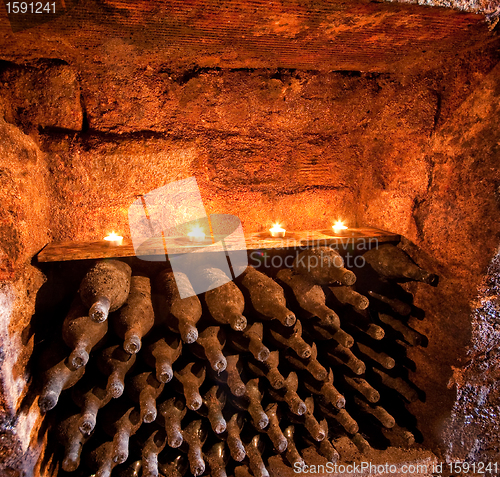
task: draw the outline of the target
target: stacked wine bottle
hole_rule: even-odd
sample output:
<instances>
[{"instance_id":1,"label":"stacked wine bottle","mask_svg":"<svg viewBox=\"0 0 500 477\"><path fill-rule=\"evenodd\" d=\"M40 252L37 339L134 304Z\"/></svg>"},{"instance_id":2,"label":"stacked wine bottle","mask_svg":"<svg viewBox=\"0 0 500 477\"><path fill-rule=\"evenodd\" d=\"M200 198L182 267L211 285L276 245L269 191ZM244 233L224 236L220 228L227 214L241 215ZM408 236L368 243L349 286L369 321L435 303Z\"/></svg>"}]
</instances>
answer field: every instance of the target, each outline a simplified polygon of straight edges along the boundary
<instances>
[{"instance_id":1,"label":"stacked wine bottle","mask_svg":"<svg viewBox=\"0 0 500 477\"><path fill-rule=\"evenodd\" d=\"M346 269L339 253L326 247L306 249L297 256L292 269L281 269L273 279L250 266L234 282L220 269L198 270L214 287L205 293L182 298L178 291L191 289L188 276L165 269L151 277L133 272L127 263L117 260L98 261L88 271L61 327L64 343L52 342L40 361L42 390L39 399L40 410L53 414L63 449L61 468L76 475L181 477L185 475L218 477L252 475L256 477L268 476L272 462L297 468L303 464L306 451L321 463L338 461L341 439L347 439L363 454L372 447L411 446L418 437L415 418L406 410L406 404L422 398L422 392L411 383L408 370L415 371L415 365L408 356L407 347L425 345L426 338L409 326L408 319L416 313L410 296L399 284L410 279L436 285L437 277L419 268L400 248L387 244L364 253L365 266L356 273Z\"/></svg>"}]
</instances>

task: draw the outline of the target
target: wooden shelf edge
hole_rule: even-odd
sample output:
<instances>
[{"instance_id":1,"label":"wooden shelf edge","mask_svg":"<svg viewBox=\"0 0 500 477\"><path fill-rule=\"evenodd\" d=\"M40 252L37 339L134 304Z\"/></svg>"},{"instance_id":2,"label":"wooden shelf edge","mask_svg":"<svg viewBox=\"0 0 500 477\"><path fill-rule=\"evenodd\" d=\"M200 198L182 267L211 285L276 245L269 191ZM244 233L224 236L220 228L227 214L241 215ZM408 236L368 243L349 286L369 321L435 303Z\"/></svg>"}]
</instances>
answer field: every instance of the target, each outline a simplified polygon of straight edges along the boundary
<instances>
[{"instance_id":1,"label":"wooden shelf edge","mask_svg":"<svg viewBox=\"0 0 500 477\"><path fill-rule=\"evenodd\" d=\"M313 231L287 232L285 238L271 238L266 232L245 234L246 251L268 249L281 250L305 247L338 245L346 251L350 245L359 248L364 241L371 248L378 243L391 242L399 242L401 237L397 234L374 228L354 228L337 235L325 230ZM52 242L46 245L37 255L37 260L42 263L49 262L110 258L121 258L137 256L132 241L125 238L121 246L113 246L104 240L83 242L66 241ZM181 237L170 237L166 243L166 248L170 255L185 253L212 245L211 240L199 244L190 242L186 239ZM141 246L139 257L149 256L151 260L165 256L165 241L161 237L148 240L146 246ZM225 238L214 236L214 243ZM239 250L234 246L232 250Z\"/></svg>"}]
</instances>

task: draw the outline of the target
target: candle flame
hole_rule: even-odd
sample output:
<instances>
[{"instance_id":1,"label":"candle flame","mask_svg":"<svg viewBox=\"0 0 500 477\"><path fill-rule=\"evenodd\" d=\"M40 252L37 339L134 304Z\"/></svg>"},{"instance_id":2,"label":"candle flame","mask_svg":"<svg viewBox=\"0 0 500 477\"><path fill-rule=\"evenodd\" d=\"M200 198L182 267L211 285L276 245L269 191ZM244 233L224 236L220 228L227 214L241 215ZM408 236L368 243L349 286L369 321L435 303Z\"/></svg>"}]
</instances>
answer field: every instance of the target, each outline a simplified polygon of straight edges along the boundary
<instances>
[{"instance_id":1,"label":"candle flame","mask_svg":"<svg viewBox=\"0 0 500 477\"><path fill-rule=\"evenodd\" d=\"M348 228L348 227L344 225L343 221L339 220L332 226L332 227L335 233L339 233L339 232Z\"/></svg>"},{"instance_id":2,"label":"candle flame","mask_svg":"<svg viewBox=\"0 0 500 477\"><path fill-rule=\"evenodd\" d=\"M286 230L280 227L282 226L279 223L275 223L270 230L270 232L283 232Z\"/></svg>"},{"instance_id":3,"label":"candle flame","mask_svg":"<svg viewBox=\"0 0 500 477\"><path fill-rule=\"evenodd\" d=\"M123 238L122 236L118 235L113 231L104 238L104 240L111 241L115 241Z\"/></svg>"},{"instance_id":4,"label":"candle flame","mask_svg":"<svg viewBox=\"0 0 500 477\"><path fill-rule=\"evenodd\" d=\"M191 229L191 231L186 235L192 240L196 240L201 241L205 239L206 235L201 226L196 226Z\"/></svg>"}]
</instances>

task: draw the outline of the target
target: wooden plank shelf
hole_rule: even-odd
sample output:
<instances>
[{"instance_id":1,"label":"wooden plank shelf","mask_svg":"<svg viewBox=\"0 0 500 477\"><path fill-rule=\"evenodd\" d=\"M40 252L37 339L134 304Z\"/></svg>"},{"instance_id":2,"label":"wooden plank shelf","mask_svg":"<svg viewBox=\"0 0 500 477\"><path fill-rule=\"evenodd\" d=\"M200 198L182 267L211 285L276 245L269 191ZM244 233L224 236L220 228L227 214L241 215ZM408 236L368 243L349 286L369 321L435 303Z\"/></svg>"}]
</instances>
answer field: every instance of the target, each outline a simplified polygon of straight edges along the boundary
<instances>
[{"instance_id":1,"label":"wooden plank shelf","mask_svg":"<svg viewBox=\"0 0 500 477\"><path fill-rule=\"evenodd\" d=\"M37 257L39 262L52 262L77 260L142 256L158 257L165 256L167 250L170 255L186 253L195 249L207 247L224 239L225 237L214 236L214 242L210 239L194 243L183 237L156 238L150 239L140 247L140 253L137 255L131 240L125 238L121 246L111 245L105 241L81 242L67 241L53 242L46 245L39 253ZM400 235L373 228L351 228L335 235L331 230L287 232L285 238L271 238L268 232L245 234L246 250L274 249L279 250L320 246L336 245L340 248L359 247L365 242L367 251L378 243L391 242L399 242Z\"/></svg>"}]
</instances>

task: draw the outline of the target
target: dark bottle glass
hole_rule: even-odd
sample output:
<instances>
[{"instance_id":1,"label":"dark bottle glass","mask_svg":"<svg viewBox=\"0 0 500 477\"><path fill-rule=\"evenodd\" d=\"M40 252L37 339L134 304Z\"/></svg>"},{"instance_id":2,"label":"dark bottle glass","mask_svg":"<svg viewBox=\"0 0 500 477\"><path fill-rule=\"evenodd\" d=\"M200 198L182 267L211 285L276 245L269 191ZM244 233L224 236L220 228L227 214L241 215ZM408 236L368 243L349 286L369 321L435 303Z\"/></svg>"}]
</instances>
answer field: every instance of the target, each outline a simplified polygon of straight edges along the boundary
<instances>
[{"instance_id":1,"label":"dark bottle glass","mask_svg":"<svg viewBox=\"0 0 500 477\"><path fill-rule=\"evenodd\" d=\"M305 463L302 457L299 453L297 449L294 437L295 432L295 428L292 424L284 430L284 435L287 440L287 448L285 452L285 457L288 462L294 469L298 466L303 469Z\"/></svg>"},{"instance_id":2,"label":"dark bottle glass","mask_svg":"<svg viewBox=\"0 0 500 477\"><path fill-rule=\"evenodd\" d=\"M369 291L368 294L377 300L389 306L394 312L403 316L409 316L412 310L412 306L396 298L390 298L379 294L373 291Z\"/></svg>"},{"instance_id":3,"label":"dark bottle glass","mask_svg":"<svg viewBox=\"0 0 500 477\"><path fill-rule=\"evenodd\" d=\"M363 413L371 415L386 428L390 428L394 427L395 423L394 417L389 414L383 407L375 405L375 406L368 403L362 399L355 397L354 401Z\"/></svg>"},{"instance_id":4,"label":"dark bottle glass","mask_svg":"<svg viewBox=\"0 0 500 477\"><path fill-rule=\"evenodd\" d=\"M159 455L159 471L162 476L169 477L183 477L187 472L189 468L189 462L185 454L177 450L170 449L166 449Z\"/></svg>"}]
</instances>

